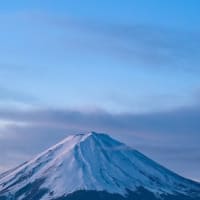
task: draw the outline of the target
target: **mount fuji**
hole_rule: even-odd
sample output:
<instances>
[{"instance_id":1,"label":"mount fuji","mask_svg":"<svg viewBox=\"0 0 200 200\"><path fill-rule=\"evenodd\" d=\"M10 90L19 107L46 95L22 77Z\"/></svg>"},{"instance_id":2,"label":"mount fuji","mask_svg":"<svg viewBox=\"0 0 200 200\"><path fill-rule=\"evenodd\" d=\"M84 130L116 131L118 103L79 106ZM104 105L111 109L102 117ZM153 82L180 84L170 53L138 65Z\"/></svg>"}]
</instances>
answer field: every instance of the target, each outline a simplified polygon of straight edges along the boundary
<instances>
[{"instance_id":1,"label":"mount fuji","mask_svg":"<svg viewBox=\"0 0 200 200\"><path fill-rule=\"evenodd\" d=\"M156 163L139 152L114 139L107 135L92 132L85 134L71 135L59 143L48 149L31 160L19 166L0 175L0 200L160 200L200 200L200 184L182 177Z\"/></svg>"}]
</instances>

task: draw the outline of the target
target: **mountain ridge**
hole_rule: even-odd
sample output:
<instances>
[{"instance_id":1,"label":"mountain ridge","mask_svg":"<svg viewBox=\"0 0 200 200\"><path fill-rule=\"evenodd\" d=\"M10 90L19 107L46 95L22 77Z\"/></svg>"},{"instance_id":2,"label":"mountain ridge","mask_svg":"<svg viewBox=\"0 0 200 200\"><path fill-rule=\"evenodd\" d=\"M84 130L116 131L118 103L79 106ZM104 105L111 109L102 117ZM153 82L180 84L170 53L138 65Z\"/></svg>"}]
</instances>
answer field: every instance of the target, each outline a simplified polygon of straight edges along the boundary
<instances>
[{"instance_id":1,"label":"mountain ridge","mask_svg":"<svg viewBox=\"0 0 200 200\"><path fill-rule=\"evenodd\" d=\"M6 173L0 177L0 197L5 196L12 199L13 195L19 199L26 199L27 194L29 199L39 191L37 199L45 200L49 199L68 198L78 193L90 195L96 192L102 196L117 195L122 199L128 196L136 195L139 190L142 190L155 196L155 198L159 198L164 195L169 196L183 195L193 200L200 199L200 184L184 178L156 163L139 152L116 140L105 134L100 134L95 132L91 132L86 134L71 135L66 138L57 144L51 147L37 156L33 159ZM27 193L25 190L36 191Z\"/></svg>"}]
</instances>

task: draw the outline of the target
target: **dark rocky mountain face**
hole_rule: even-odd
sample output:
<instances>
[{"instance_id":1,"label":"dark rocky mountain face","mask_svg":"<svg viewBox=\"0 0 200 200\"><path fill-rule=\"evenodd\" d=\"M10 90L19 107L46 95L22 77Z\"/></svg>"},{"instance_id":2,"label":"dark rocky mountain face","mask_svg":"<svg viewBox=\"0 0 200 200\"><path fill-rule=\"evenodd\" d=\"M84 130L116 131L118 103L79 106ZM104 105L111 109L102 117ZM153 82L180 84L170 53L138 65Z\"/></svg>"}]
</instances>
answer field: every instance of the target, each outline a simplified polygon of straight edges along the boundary
<instances>
[{"instance_id":1,"label":"dark rocky mountain face","mask_svg":"<svg viewBox=\"0 0 200 200\"><path fill-rule=\"evenodd\" d=\"M126 198L118 194L111 194L107 192L88 191L78 191L74 193L67 196L68 197L63 197L55 199L53 200L158 200L162 199L163 200L200 200L200 198L190 197L183 195L179 194L175 195L161 195L160 198L155 196L153 193L141 187L142 188L138 188L138 190L134 192L128 191Z\"/></svg>"},{"instance_id":2,"label":"dark rocky mountain face","mask_svg":"<svg viewBox=\"0 0 200 200\"><path fill-rule=\"evenodd\" d=\"M52 197L52 200L161 200L159 199L166 200L200 200L200 198L198 197L186 196L181 194L171 195L161 195L160 197L156 196L151 192L141 187L136 190L138 191L131 191L127 190L127 194L125 197L119 194L112 194L105 191L100 192L96 191L77 191L73 193L66 196L55 198ZM33 185L27 185L26 187L19 191L14 195L9 197L7 196L0 196L0 200L16 200L22 195L25 197L19 199L23 200L35 200L42 199L43 196L47 193L49 193L48 189L39 189L39 185L40 185L39 181L36 183L31 184Z\"/></svg>"}]
</instances>

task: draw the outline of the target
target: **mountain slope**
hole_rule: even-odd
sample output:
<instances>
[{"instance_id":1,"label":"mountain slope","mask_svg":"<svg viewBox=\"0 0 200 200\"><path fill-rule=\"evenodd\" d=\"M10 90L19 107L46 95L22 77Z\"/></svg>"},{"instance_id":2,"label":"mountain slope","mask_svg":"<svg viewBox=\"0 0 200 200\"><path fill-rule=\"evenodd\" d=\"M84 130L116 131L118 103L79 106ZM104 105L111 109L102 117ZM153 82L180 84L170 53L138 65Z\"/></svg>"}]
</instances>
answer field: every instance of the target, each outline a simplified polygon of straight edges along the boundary
<instances>
[{"instance_id":1,"label":"mountain slope","mask_svg":"<svg viewBox=\"0 0 200 200\"><path fill-rule=\"evenodd\" d=\"M115 140L104 134L93 133L72 135L44 152L32 160L23 164L20 166L1 175L0 176L0 199L19 199L28 200L32 199L36 200L59 199L73 200L78 199L88 199L103 200L114 199L118 200L139 199L145 199L152 200L161 198L165 199L200 200L200 186L199 184L183 178L168 170L146 157L137 151Z\"/></svg>"}]
</instances>

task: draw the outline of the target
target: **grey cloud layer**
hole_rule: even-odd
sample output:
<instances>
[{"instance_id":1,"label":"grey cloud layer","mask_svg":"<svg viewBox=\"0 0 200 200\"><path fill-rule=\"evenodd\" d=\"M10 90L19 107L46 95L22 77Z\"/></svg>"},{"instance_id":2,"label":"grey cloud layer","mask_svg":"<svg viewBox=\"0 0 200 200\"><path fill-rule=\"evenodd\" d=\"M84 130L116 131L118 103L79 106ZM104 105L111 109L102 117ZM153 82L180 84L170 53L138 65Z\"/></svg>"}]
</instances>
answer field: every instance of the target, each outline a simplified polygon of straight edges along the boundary
<instances>
[{"instance_id":1,"label":"grey cloud layer","mask_svg":"<svg viewBox=\"0 0 200 200\"><path fill-rule=\"evenodd\" d=\"M46 125L57 127L65 127L65 126L74 128L75 127L89 129L87 128L104 129L112 129L125 131L130 132L134 131L145 132L167 133L182 134L186 133L191 133L198 134L200 129L200 125L199 121L200 115L200 110L199 106L193 106L189 107L185 107L170 111L157 112L153 113L136 114L132 113L122 114L114 114L102 111L86 112L77 111L69 110L56 109L32 110L16 110L0 109L0 119L17 121L20 122L25 122L33 124L37 124Z\"/></svg>"}]
</instances>

